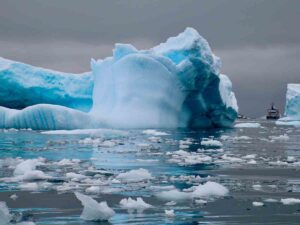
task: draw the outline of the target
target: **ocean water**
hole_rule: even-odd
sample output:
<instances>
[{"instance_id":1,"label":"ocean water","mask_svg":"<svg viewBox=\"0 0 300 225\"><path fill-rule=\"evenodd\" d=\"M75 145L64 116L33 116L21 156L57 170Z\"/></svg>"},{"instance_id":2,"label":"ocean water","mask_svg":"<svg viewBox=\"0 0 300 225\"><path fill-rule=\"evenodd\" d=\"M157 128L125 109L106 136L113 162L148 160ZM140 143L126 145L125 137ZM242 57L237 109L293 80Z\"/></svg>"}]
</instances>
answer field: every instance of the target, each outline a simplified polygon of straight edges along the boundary
<instances>
[{"instance_id":1,"label":"ocean water","mask_svg":"<svg viewBox=\"0 0 300 225\"><path fill-rule=\"evenodd\" d=\"M34 221L37 225L86 224L263 224L300 224L300 204L283 204L284 199L291 198L300 199L300 128L285 126L276 126L273 121L257 120L245 120L237 122L259 123L261 126L254 128L246 128L195 130L121 130L101 130L84 134L56 133L46 133L28 130L0 130L0 201L6 202L13 217L12 224L21 221ZM75 191L89 195L99 202L105 200L116 213L108 222L91 222L81 219L82 206L74 195ZM215 182L222 185L228 189L228 194L212 195L207 194L191 197L196 187L207 182ZM141 197L153 207L143 210L128 210L121 207L119 203L121 199ZM128 179L121 179L119 175L134 170L150 173L151 177L139 173ZM15 168L30 159L35 159L36 168L22 167L18 175ZM164 210L174 210L174 216L167 216ZM162 198L161 193L169 193L167 198ZM10 198L14 194L18 195L16 199ZM36 174L31 171L41 171ZM259 202L258 207L254 202Z\"/></svg>"}]
</instances>

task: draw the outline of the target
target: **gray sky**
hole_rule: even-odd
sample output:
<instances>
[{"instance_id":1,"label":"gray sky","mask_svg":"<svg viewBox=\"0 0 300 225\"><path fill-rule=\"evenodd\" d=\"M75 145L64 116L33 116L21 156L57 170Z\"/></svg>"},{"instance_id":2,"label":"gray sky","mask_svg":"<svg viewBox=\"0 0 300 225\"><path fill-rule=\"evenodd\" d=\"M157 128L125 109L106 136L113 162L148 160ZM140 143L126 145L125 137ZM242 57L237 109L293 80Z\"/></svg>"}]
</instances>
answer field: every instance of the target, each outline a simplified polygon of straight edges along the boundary
<instances>
[{"instance_id":1,"label":"gray sky","mask_svg":"<svg viewBox=\"0 0 300 225\"><path fill-rule=\"evenodd\" d=\"M113 46L115 42L130 43L139 48L148 48L166 40L170 36L176 35L188 26L193 27L204 37L208 40L215 54L221 57L223 66L222 72L231 78L241 112L253 116L260 116L264 114L266 109L273 100L282 110L285 103L286 83L300 83L300 0L294 0L191 0L122 0L118 1L84 0L0 0L0 56L34 65L67 72L83 72L89 70L90 57L101 58L111 55Z\"/></svg>"}]
</instances>

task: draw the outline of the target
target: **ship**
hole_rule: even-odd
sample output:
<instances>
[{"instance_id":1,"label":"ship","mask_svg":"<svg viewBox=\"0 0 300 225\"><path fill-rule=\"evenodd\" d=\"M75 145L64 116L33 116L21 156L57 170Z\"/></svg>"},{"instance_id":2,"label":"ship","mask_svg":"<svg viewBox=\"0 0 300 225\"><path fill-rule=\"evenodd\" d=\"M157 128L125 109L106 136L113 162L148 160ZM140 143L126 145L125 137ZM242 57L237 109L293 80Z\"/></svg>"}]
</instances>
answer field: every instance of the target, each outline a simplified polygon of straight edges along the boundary
<instances>
[{"instance_id":1,"label":"ship","mask_svg":"<svg viewBox=\"0 0 300 225\"><path fill-rule=\"evenodd\" d=\"M267 110L267 112L266 119L275 120L279 119L280 117L280 111L276 108L275 107L273 102L271 105L271 108Z\"/></svg>"}]
</instances>

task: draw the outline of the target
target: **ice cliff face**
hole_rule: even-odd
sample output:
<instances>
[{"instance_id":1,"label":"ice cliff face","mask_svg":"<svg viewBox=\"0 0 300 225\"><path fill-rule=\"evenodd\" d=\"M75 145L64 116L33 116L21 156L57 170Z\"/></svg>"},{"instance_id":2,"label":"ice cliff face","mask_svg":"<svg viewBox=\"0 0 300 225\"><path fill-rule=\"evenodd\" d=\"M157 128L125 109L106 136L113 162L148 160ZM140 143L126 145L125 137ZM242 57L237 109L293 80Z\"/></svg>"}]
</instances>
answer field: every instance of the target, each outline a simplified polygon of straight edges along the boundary
<instances>
[{"instance_id":1,"label":"ice cliff face","mask_svg":"<svg viewBox=\"0 0 300 225\"><path fill-rule=\"evenodd\" d=\"M0 57L0 105L6 107L16 109L21 109L33 105L43 103L67 106L68 107L77 109L88 112L92 105L92 100L91 96L93 87L92 77L90 72L82 74L69 74L41 68L31 66L27 64L17 62L5 59Z\"/></svg>"},{"instance_id":2,"label":"ice cliff face","mask_svg":"<svg viewBox=\"0 0 300 225\"><path fill-rule=\"evenodd\" d=\"M296 119L300 120L300 84L288 84L287 89L286 99L285 116L288 117L293 118L298 118Z\"/></svg>"},{"instance_id":3,"label":"ice cliff face","mask_svg":"<svg viewBox=\"0 0 300 225\"><path fill-rule=\"evenodd\" d=\"M237 116L237 106L235 97L231 89L231 81L224 75L220 75L220 60L212 52L207 42L193 28L187 28L184 32L149 50L143 50L139 51L131 45L116 44L112 57L104 60L92 61L92 70L94 78L93 107L90 113L111 126L132 127L197 127L230 126Z\"/></svg>"},{"instance_id":4,"label":"ice cliff face","mask_svg":"<svg viewBox=\"0 0 300 225\"><path fill-rule=\"evenodd\" d=\"M13 108L22 108L14 106L25 102L21 100L27 98L26 105L35 105L21 111L9 110L4 108L0 108L0 127L7 127L46 129L70 129L105 126L110 127L136 128L153 127L161 128L173 127L223 127L231 126L237 116L238 109L231 83L227 76L220 74L220 61L212 52L207 42L193 28L187 28L184 32L149 50L138 50L131 45L117 43L112 56L105 59L91 62L92 72L81 75L70 75L32 67L24 64L10 62L8 66L0 62L0 79L9 85L0 88L0 95L4 96L1 105ZM15 97L5 98L9 91L16 89ZM42 96L38 101L34 99L37 94L32 95L31 90L36 92ZM89 113L80 112L87 111L91 105L91 98L94 102ZM56 105L36 105L38 103L48 103ZM35 121L34 126L27 121Z\"/></svg>"}]
</instances>

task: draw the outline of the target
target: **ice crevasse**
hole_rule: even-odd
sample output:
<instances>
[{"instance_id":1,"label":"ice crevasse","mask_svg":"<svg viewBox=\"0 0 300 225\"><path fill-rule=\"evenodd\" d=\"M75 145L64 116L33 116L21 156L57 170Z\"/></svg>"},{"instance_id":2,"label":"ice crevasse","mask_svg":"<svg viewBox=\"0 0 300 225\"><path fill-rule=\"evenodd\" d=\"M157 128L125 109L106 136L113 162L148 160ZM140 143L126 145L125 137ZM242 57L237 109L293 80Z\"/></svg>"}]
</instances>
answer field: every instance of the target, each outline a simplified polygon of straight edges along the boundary
<instances>
[{"instance_id":1,"label":"ice crevasse","mask_svg":"<svg viewBox=\"0 0 300 225\"><path fill-rule=\"evenodd\" d=\"M106 127L127 128L143 128L147 127L158 128L193 127L230 127L237 116L238 109L231 82L227 76L220 73L221 60L213 54L206 40L200 36L194 28L187 28L184 32L149 50L138 50L130 44L116 44L112 56L101 60L91 60L91 71L80 75L62 73L34 67L25 64L26 70L15 70L22 63L4 63L6 59L0 59L0 80L7 83L6 88L0 88L0 94L4 98L0 101L0 105L5 106L0 108L0 127L5 127L43 129L72 129ZM13 99L5 96L12 89L17 89L16 94ZM39 97L37 102L34 95L30 97L32 89ZM24 97L28 97L25 106L22 102Z\"/></svg>"}]
</instances>

